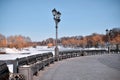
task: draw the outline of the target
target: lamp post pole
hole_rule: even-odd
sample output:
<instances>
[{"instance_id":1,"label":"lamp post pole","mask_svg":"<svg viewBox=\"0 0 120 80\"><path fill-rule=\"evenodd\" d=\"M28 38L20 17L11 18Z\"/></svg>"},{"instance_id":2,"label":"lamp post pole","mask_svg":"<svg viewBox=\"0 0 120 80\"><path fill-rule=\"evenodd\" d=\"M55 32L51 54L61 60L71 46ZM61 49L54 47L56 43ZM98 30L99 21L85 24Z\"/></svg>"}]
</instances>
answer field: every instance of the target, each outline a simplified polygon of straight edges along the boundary
<instances>
[{"instance_id":1,"label":"lamp post pole","mask_svg":"<svg viewBox=\"0 0 120 80\"><path fill-rule=\"evenodd\" d=\"M110 38L112 30L110 30L106 29L107 40L108 44L108 52L110 55Z\"/></svg>"},{"instance_id":2,"label":"lamp post pole","mask_svg":"<svg viewBox=\"0 0 120 80\"><path fill-rule=\"evenodd\" d=\"M57 40L58 40L58 23L56 21L56 27L55 25L56 30L56 34L55 47L55 57L58 62L59 58L59 52Z\"/></svg>"},{"instance_id":3,"label":"lamp post pole","mask_svg":"<svg viewBox=\"0 0 120 80\"><path fill-rule=\"evenodd\" d=\"M58 62L59 58L59 50L57 40L58 42L58 24L60 21L60 19L61 13L54 8L52 11L52 13L54 17L55 18L53 18L55 22L56 34L55 47L55 58Z\"/></svg>"}]
</instances>

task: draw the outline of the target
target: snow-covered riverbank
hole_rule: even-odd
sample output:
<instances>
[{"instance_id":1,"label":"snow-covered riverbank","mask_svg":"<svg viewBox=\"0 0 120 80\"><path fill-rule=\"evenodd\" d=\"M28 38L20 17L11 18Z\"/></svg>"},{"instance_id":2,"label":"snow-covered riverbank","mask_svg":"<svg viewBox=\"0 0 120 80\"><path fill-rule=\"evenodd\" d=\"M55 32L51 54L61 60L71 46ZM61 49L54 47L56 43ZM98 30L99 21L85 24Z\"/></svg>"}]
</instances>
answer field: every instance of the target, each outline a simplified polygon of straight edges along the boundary
<instances>
[{"instance_id":1,"label":"snow-covered riverbank","mask_svg":"<svg viewBox=\"0 0 120 80\"><path fill-rule=\"evenodd\" d=\"M31 55L40 54L48 52L53 52L54 55L54 48L47 48L47 46L39 46L35 48L33 48L31 47L22 49L20 50L14 48L10 49L12 48L4 48L4 52L5 50L6 54L0 54L0 60L13 60L17 58L25 57Z\"/></svg>"}]
</instances>

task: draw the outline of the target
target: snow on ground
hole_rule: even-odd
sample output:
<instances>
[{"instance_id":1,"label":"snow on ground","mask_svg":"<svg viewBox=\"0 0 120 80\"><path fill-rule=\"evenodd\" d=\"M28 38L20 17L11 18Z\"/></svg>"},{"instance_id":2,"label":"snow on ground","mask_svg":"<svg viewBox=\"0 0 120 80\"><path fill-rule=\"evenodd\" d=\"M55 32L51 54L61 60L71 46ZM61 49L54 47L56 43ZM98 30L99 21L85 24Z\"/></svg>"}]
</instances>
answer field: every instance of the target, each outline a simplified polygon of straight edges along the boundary
<instances>
[{"instance_id":1,"label":"snow on ground","mask_svg":"<svg viewBox=\"0 0 120 80\"><path fill-rule=\"evenodd\" d=\"M9 64L7 65L8 67L10 72L13 73L13 64Z\"/></svg>"},{"instance_id":2,"label":"snow on ground","mask_svg":"<svg viewBox=\"0 0 120 80\"><path fill-rule=\"evenodd\" d=\"M19 50L14 48L10 49L12 48L5 48L5 50L6 54L0 54L0 60L14 60L14 59L28 56L32 55L45 53L49 52L53 52L55 50L53 48L49 48L48 50L47 46L38 46L40 47L32 48L32 47L21 49L23 50Z\"/></svg>"},{"instance_id":3,"label":"snow on ground","mask_svg":"<svg viewBox=\"0 0 120 80\"><path fill-rule=\"evenodd\" d=\"M108 48L98 48L93 47L89 48L85 48L82 50L108 50Z\"/></svg>"}]
</instances>

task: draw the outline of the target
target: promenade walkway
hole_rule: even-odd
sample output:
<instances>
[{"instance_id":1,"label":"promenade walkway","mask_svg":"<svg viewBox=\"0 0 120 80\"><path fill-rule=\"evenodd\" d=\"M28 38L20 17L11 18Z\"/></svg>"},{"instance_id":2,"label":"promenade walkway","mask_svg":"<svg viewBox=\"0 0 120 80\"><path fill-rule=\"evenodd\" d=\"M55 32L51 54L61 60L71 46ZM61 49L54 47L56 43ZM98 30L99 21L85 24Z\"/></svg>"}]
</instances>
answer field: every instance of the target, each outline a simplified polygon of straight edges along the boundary
<instances>
[{"instance_id":1,"label":"promenade walkway","mask_svg":"<svg viewBox=\"0 0 120 80\"><path fill-rule=\"evenodd\" d=\"M50 67L45 68L45 70L41 71L38 73L38 77L35 76L34 79L37 80L120 80L120 54L106 54L102 55L88 56L73 58L64 60L57 62L56 63L49 66Z\"/></svg>"}]
</instances>

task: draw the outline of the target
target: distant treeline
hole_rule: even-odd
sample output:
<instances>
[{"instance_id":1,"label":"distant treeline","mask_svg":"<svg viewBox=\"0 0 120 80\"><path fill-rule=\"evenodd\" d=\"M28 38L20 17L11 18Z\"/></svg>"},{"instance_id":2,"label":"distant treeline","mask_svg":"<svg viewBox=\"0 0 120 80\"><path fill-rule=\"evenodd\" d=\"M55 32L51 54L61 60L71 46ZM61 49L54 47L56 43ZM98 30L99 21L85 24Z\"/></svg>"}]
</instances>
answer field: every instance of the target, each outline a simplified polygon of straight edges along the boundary
<instances>
[{"instance_id":1,"label":"distant treeline","mask_svg":"<svg viewBox=\"0 0 120 80\"><path fill-rule=\"evenodd\" d=\"M4 35L0 34L0 47L6 47L13 48L13 47L17 48L21 48L25 47L32 46L33 43L32 42L30 38L28 37L23 36L19 35L12 36L6 37Z\"/></svg>"},{"instance_id":2,"label":"distant treeline","mask_svg":"<svg viewBox=\"0 0 120 80\"><path fill-rule=\"evenodd\" d=\"M63 46L66 47L103 47L109 44L113 45L120 44L120 28L114 28L110 30L108 34L107 33L105 34L100 34L94 33L90 35L86 36L77 36L67 37L63 37L59 39L58 40L58 44ZM41 45L45 45L50 44L55 45L55 39L52 38L48 38L48 39L41 41L43 42L39 42L36 44Z\"/></svg>"},{"instance_id":3,"label":"distant treeline","mask_svg":"<svg viewBox=\"0 0 120 80\"><path fill-rule=\"evenodd\" d=\"M113 28L113 30L112 28L108 34L100 34L94 33L90 35L86 36L77 36L67 37L63 37L59 39L58 40L58 44L63 46L66 47L103 47L107 45L108 45L108 43L112 45L120 44L120 28ZM10 36L6 38L4 35L0 34L0 47L8 47L13 48L11 47L20 48L32 46L34 47L38 45L41 46L47 45L50 46L54 46L55 44L55 39L51 38L49 38L40 42L32 42L30 37L21 36L21 35Z\"/></svg>"}]
</instances>

